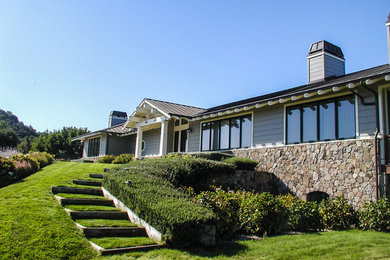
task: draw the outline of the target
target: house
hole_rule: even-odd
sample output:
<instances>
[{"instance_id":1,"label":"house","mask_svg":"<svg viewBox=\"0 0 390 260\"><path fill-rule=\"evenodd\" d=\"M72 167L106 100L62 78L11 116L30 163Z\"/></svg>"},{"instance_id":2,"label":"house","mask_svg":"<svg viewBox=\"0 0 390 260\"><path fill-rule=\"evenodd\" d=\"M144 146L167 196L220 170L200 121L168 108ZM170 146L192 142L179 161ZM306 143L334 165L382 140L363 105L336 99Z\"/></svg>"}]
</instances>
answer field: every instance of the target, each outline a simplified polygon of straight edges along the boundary
<instances>
[{"instance_id":1,"label":"house","mask_svg":"<svg viewBox=\"0 0 390 260\"><path fill-rule=\"evenodd\" d=\"M301 199L315 199L319 196L344 196L357 206L382 196L389 197L390 151L390 68L387 64L351 73L345 75L345 58L340 48L326 41L318 41L311 45L307 56L308 84L284 90L206 109L151 99L144 99L129 117L114 111L110 117L119 115L121 121L110 120L109 128L94 132L75 138L84 142L84 158L127 152L134 153L136 158L152 156L163 156L171 152L228 151L238 156L244 156L259 161L258 170L273 173L279 180L278 186L280 192L291 192ZM386 25L390 46L390 17Z\"/></svg>"}]
</instances>

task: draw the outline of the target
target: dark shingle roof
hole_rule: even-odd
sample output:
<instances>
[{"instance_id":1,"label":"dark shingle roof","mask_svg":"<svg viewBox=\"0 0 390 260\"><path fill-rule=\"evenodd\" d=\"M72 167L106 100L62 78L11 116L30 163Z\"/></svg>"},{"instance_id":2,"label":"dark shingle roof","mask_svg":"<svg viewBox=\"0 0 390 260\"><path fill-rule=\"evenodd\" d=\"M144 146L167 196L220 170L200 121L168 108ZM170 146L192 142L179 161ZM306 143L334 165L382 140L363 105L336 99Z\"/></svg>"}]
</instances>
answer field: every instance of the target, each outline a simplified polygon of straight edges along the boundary
<instances>
[{"instance_id":1,"label":"dark shingle roof","mask_svg":"<svg viewBox=\"0 0 390 260\"><path fill-rule=\"evenodd\" d=\"M315 91L328 88L335 86L340 86L345 85L351 82L356 82L370 78L385 75L390 73L390 69L389 64L383 65L360 71L352 73L337 77L328 78L323 81L300 86L281 91L238 101L214 107L208 109L204 112L200 113L195 116L201 116L205 115L224 111L228 109L232 109L239 108L246 106L254 105L260 102L266 102L288 97L295 95L300 95L305 93L309 91Z\"/></svg>"},{"instance_id":2,"label":"dark shingle roof","mask_svg":"<svg viewBox=\"0 0 390 260\"><path fill-rule=\"evenodd\" d=\"M206 111L206 109L191 106L174 103L163 101L147 98L143 99L160 110L170 115L181 116L188 117L192 117L195 115Z\"/></svg>"},{"instance_id":3,"label":"dark shingle roof","mask_svg":"<svg viewBox=\"0 0 390 260\"><path fill-rule=\"evenodd\" d=\"M115 126L99 130L93 132L87 133L83 135L72 138L72 141L80 140L85 138L90 137L101 134L102 133L109 133L114 134L119 136L129 134L133 132L136 132L136 129L123 128L124 124L123 122L122 124L116 125Z\"/></svg>"}]
</instances>

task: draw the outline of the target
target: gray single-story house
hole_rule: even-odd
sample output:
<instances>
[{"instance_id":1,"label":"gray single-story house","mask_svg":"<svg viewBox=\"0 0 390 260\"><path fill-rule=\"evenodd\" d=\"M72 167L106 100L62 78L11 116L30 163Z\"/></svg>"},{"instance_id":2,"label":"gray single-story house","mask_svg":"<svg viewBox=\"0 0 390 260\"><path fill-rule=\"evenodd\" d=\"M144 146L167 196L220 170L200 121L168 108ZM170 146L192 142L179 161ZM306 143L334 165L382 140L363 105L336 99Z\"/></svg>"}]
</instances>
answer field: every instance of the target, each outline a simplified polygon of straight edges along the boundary
<instances>
[{"instance_id":1,"label":"gray single-story house","mask_svg":"<svg viewBox=\"0 0 390 260\"><path fill-rule=\"evenodd\" d=\"M84 142L84 158L95 157L107 154L134 153L136 158L156 156L162 156L172 152L227 151L259 161L258 170L272 173L280 180L279 191L288 191L303 199L313 195L324 194L331 196L344 196L357 206L380 197L389 195L388 185L390 169L389 164L390 154L388 138L390 134L390 68L387 64L351 73L345 75L345 58L340 48L326 41L318 41L311 45L307 56L308 84L206 109L145 98L128 118L126 113L114 111L110 115L109 128L94 132L75 138ZM390 46L390 18L386 25Z\"/></svg>"}]
</instances>

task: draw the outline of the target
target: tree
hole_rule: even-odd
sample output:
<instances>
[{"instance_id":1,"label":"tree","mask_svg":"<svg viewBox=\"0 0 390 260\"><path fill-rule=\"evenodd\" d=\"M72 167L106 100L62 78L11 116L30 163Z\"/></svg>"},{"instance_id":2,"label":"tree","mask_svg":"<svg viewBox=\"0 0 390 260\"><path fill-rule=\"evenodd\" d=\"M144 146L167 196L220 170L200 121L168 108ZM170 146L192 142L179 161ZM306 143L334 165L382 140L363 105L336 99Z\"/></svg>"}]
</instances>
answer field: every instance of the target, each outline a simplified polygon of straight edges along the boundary
<instances>
[{"instance_id":1,"label":"tree","mask_svg":"<svg viewBox=\"0 0 390 260\"><path fill-rule=\"evenodd\" d=\"M31 150L34 151L47 152L54 155L57 158L65 159L66 160L80 158L82 155L82 146L79 141L71 142L72 138L86 133L89 131L85 128L65 127L61 130L55 130L51 132L47 131L43 133L32 141Z\"/></svg>"},{"instance_id":2,"label":"tree","mask_svg":"<svg viewBox=\"0 0 390 260\"><path fill-rule=\"evenodd\" d=\"M5 129L0 129L0 147L16 147L19 142L19 140L15 132L11 130Z\"/></svg>"}]
</instances>

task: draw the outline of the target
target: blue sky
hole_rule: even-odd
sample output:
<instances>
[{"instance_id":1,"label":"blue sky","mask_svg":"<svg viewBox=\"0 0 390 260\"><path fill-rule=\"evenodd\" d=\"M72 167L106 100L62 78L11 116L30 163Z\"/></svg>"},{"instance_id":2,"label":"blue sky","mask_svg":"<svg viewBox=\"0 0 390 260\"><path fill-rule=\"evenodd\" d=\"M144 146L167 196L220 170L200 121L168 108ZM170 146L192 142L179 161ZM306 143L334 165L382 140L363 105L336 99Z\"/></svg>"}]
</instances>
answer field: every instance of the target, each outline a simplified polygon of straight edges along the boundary
<instances>
[{"instance_id":1,"label":"blue sky","mask_svg":"<svg viewBox=\"0 0 390 260\"><path fill-rule=\"evenodd\" d=\"M348 73L388 63L385 23L390 9L390 1L219 1L104 1L100 0L58 1L12 1L0 0L0 109L12 111L22 121L40 131L59 129L65 126L88 127L91 131L107 127L109 111L118 110L131 113L144 97L157 99L207 108L308 83L306 56L311 43L324 39L342 48L346 61L346 72Z\"/></svg>"}]
</instances>

